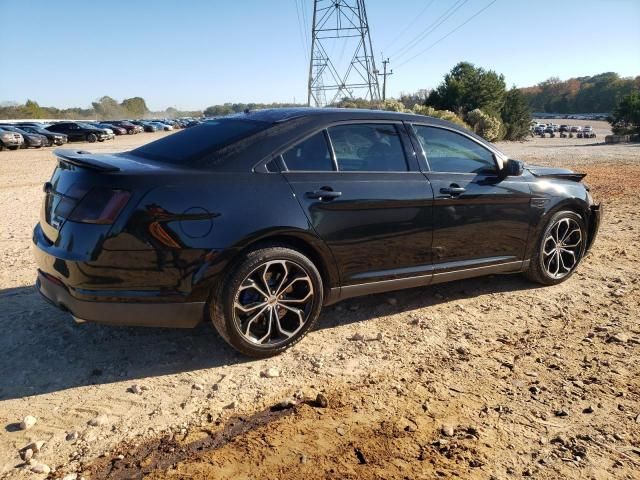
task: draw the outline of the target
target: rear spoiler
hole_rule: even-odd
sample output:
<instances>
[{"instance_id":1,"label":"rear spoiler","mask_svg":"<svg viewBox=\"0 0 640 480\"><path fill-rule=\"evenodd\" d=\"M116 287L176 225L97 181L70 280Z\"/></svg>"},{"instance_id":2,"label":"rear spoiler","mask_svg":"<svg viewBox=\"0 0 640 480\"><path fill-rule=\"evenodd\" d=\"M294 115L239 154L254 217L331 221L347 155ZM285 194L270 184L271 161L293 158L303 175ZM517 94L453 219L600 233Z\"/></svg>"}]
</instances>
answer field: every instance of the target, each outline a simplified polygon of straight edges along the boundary
<instances>
[{"instance_id":1,"label":"rear spoiler","mask_svg":"<svg viewBox=\"0 0 640 480\"><path fill-rule=\"evenodd\" d=\"M54 154L63 162L82 167L96 170L104 172L112 172L121 171L118 167L87 156L90 152L80 150L64 149L55 149Z\"/></svg>"}]
</instances>

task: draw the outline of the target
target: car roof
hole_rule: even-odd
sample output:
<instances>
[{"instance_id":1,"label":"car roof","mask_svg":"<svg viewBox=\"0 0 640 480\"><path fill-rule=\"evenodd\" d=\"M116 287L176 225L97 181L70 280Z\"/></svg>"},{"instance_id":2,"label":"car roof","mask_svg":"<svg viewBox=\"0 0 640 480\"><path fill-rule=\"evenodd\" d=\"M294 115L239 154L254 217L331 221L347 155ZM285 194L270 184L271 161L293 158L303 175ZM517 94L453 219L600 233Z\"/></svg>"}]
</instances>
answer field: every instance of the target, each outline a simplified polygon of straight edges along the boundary
<instances>
[{"instance_id":1,"label":"car roof","mask_svg":"<svg viewBox=\"0 0 640 480\"><path fill-rule=\"evenodd\" d=\"M425 122L427 118L429 123L438 124L449 126L456 126L450 122L436 118L417 114L382 110L364 109L299 107L297 108L282 108L251 110L218 118L241 118L272 123L278 123L306 117L321 117L325 120L331 121L350 120L389 120L415 122Z\"/></svg>"}]
</instances>

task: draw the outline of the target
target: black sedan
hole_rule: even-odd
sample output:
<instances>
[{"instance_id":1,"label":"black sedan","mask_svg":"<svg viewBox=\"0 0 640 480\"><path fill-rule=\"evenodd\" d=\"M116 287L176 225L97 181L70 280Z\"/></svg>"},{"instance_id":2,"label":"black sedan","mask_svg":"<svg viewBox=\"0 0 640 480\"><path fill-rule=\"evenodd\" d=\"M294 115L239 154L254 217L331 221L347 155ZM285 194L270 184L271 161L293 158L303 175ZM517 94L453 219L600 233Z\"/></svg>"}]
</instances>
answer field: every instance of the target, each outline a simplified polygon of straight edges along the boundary
<instances>
[{"instance_id":1,"label":"black sedan","mask_svg":"<svg viewBox=\"0 0 640 480\"><path fill-rule=\"evenodd\" d=\"M50 146L53 145L62 145L68 142L68 139L66 135L60 133L56 133L52 132L41 126L21 125L17 125L20 129L32 134L38 134L46 137Z\"/></svg>"},{"instance_id":2,"label":"black sedan","mask_svg":"<svg viewBox=\"0 0 640 480\"><path fill-rule=\"evenodd\" d=\"M45 128L51 132L63 134L67 136L69 141L86 141L92 143L109 139L110 135L106 130L87 124L80 122L59 122Z\"/></svg>"},{"instance_id":3,"label":"black sedan","mask_svg":"<svg viewBox=\"0 0 640 480\"><path fill-rule=\"evenodd\" d=\"M472 133L447 122L424 116L378 111L331 109L277 109L258 111L211 120L125 153L99 154L58 149L58 164L45 187L44 207L33 234L40 292L52 303L70 312L77 320L122 325L192 327L209 317L223 338L242 353L255 356L275 355L300 340L316 321L322 307L350 297L490 274L524 272L530 280L550 286L568 279L595 240L601 213L582 180L583 175L564 169L529 166L505 156L492 145Z\"/></svg>"}]
</instances>

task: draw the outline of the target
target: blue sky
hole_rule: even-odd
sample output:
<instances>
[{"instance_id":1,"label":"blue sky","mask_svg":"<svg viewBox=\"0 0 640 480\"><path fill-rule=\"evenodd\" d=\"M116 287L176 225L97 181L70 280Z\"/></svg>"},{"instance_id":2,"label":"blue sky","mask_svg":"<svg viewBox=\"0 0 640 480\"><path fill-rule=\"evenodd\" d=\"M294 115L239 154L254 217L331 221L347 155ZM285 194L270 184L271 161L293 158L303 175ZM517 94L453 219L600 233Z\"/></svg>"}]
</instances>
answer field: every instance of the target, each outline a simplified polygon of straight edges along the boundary
<instances>
[{"instance_id":1,"label":"blue sky","mask_svg":"<svg viewBox=\"0 0 640 480\"><path fill-rule=\"evenodd\" d=\"M142 95L152 110L173 106L182 109L199 109L214 104L228 102L306 101L308 65L294 0L158 0L144 1L122 0L95 1L67 0L34 0L28 1L0 0L0 11L16 13L4 16L0 33L4 56L0 66L0 101L24 101L29 97L46 106L90 106L90 102L106 94L118 99ZM390 56L394 75L389 78L388 96L436 86L456 62L466 60L504 74L509 85L529 86L553 76L564 78L614 71L624 76L640 75L640 0L581 0L574 2L536 2L525 0L499 0L463 27L422 54L403 65L411 56L425 49L487 5L491 0L467 0L465 5L403 57ZM366 0L375 56L394 54L454 4L456 0ZM301 0L310 22L313 0Z\"/></svg>"}]
</instances>

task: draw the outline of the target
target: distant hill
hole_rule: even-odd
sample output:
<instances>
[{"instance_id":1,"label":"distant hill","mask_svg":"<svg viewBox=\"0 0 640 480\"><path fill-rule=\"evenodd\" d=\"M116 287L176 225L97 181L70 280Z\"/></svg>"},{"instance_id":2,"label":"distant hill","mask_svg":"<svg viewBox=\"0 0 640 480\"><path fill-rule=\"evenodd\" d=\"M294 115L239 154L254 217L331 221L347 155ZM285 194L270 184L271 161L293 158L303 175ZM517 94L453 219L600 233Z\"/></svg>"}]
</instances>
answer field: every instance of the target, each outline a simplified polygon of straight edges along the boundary
<instances>
[{"instance_id":1,"label":"distant hill","mask_svg":"<svg viewBox=\"0 0 640 480\"><path fill-rule=\"evenodd\" d=\"M617 73L607 72L592 76L573 78L563 81L555 76L535 86L520 89L525 96L532 111L551 113L585 113L589 112L610 113L621 98L634 90L640 91L640 75L635 77L621 78Z\"/></svg>"}]
</instances>

